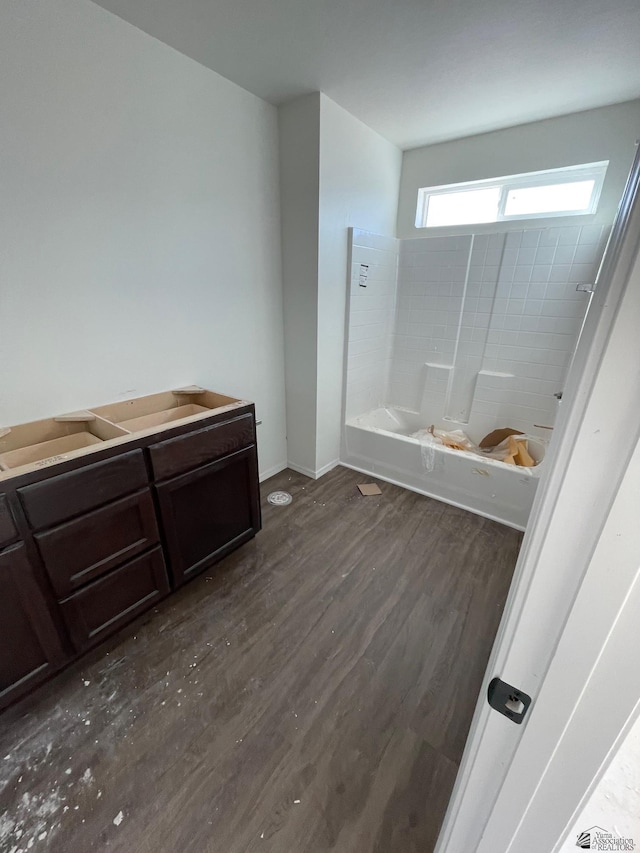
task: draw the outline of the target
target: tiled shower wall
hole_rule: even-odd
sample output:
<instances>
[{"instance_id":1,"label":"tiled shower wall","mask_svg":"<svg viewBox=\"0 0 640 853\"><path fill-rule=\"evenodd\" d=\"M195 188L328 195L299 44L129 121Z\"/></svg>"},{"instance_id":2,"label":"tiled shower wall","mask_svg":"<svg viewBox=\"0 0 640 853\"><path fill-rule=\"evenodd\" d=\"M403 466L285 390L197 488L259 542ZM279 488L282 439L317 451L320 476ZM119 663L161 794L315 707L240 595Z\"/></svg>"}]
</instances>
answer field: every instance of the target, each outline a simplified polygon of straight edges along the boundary
<instances>
[{"instance_id":1,"label":"tiled shower wall","mask_svg":"<svg viewBox=\"0 0 640 853\"><path fill-rule=\"evenodd\" d=\"M482 429L501 424L532 432L534 424L553 425L557 405L554 393L561 391L590 295L576 291L576 284L594 281L606 236L598 226L574 226L509 232L504 234L439 237L400 241L396 321L386 402L421 412L430 423L447 420L478 425Z\"/></svg>"},{"instance_id":2,"label":"tiled shower wall","mask_svg":"<svg viewBox=\"0 0 640 853\"><path fill-rule=\"evenodd\" d=\"M569 226L491 234L397 240L354 230L352 246L346 394L347 419L388 403L422 413L426 422L452 428L471 423L471 433L506 425L528 432L540 432L537 426L552 426L558 406L554 394L562 390L590 295L575 290L578 283L593 283L604 247L607 230L597 226Z\"/></svg>"},{"instance_id":3,"label":"tiled shower wall","mask_svg":"<svg viewBox=\"0 0 640 853\"><path fill-rule=\"evenodd\" d=\"M353 229L351 244L351 268L350 281L347 348L346 417L349 418L381 405L386 399L388 392L395 314L398 256L398 240ZM362 265L367 267L363 274Z\"/></svg>"},{"instance_id":4,"label":"tiled shower wall","mask_svg":"<svg viewBox=\"0 0 640 853\"><path fill-rule=\"evenodd\" d=\"M506 233L397 240L353 230L346 394L347 419L388 403L422 413L426 422L452 428L469 423L475 432L505 426L545 435L535 425L552 426L558 406L554 393L561 392L590 296L575 289L578 283L593 283L604 247L606 228L579 225L560 228L540 228ZM367 265L366 280L361 281L362 264Z\"/></svg>"}]
</instances>

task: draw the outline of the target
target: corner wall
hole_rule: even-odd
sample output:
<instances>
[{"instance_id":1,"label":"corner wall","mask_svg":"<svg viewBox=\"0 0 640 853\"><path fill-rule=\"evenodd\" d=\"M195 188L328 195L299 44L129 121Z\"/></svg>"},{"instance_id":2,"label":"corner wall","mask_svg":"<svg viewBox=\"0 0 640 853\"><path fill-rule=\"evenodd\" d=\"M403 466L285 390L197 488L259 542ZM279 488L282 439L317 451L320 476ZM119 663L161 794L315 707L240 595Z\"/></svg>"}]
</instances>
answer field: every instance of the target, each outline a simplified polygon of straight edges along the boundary
<instances>
[{"instance_id":1,"label":"corner wall","mask_svg":"<svg viewBox=\"0 0 640 853\"><path fill-rule=\"evenodd\" d=\"M351 278L348 268L348 227L354 227L389 237L394 237L402 156L400 150L322 94L320 108L320 198L318 276L318 369L316 470L319 474L337 464L339 458L342 426L343 375L345 359L345 321L348 284Z\"/></svg>"},{"instance_id":2,"label":"corner wall","mask_svg":"<svg viewBox=\"0 0 640 853\"><path fill-rule=\"evenodd\" d=\"M342 428L343 376L345 349L345 319L348 279L348 228L353 226L392 236L394 231L402 156L400 150L320 93L313 93L279 107L282 208L282 242L284 287L288 460L290 467L315 478L338 464Z\"/></svg>"},{"instance_id":3,"label":"corner wall","mask_svg":"<svg viewBox=\"0 0 640 853\"><path fill-rule=\"evenodd\" d=\"M553 220L553 226L581 224L611 226L635 152L635 142L640 134L640 99L617 105L586 111L497 131L404 151L398 210L397 237L423 237L446 233L463 233L470 226L463 226L459 229L415 229L415 219L418 189L424 187L484 179L604 160L610 161L597 214L592 216L571 217ZM519 229L540 226L540 220L521 220L511 223L500 223L500 230ZM485 226L473 226L475 233L485 233L496 230L496 223Z\"/></svg>"},{"instance_id":4,"label":"corner wall","mask_svg":"<svg viewBox=\"0 0 640 853\"><path fill-rule=\"evenodd\" d=\"M289 467L313 477L316 470L317 376L318 366L318 261L319 191L320 93L313 93L279 107L280 184L282 217L282 241L287 447Z\"/></svg>"},{"instance_id":5,"label":"corner wall","mask_svg":"<svg viewBox=\"0 0 640 853\"><path fill-rule=\"evenodd\" d=\"M277 109L86 0L5 0L0 9L0 172L3 186L0 219L0 301L1 331L0 426L194 383L257 402L259 453L262 475L274 473L286 464Z\"/></svg>"}]
</instances>

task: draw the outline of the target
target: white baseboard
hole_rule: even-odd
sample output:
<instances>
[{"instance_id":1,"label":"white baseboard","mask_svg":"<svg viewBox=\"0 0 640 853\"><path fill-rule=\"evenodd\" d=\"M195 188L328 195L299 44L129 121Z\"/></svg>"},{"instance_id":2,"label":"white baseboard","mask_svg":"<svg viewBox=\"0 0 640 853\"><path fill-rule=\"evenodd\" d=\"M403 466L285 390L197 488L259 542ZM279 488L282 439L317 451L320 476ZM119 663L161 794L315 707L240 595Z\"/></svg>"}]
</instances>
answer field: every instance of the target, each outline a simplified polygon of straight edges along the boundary
<instances>
[{"instance_id":1,"label":"white baseboard","mask_svg":"<svg viewBox=\"0 0 640 853\"><path fill-rule=\"evenodd\" d=\"M259 481L263 482L268 479L277 474L288 467L287 462L283 461L284 462L279 463L264 471L260 472L259 477Z\"/></svg>"},{"instance_id":2,"label":"white baseboard","mask_svg":"<svg viewBox=\"0 0 640 853\"><path fill-rule=\"evenodd\" d=\"M336 459L328 463L316 471L315 479L319 479L321 477L325 474L332 470L340 464L340 459Z\"/></svg>"},{"instance_id":3,"label":"white baseboard","mask_svg":"<svg viewBox=\"0 0 640 853\"><path fill-rule=\"evenodd\" d=\"M312 479L316 479L316 473L310 469L303 466L300 466L290 462L288 462L287 467L296 472L308 477Z\"/></svg>"},{"instance_id":4,"label":"white baseboard","mask_svg":"<svg viewBox=\"0 0 640 853\"><path fill-rule=\"evenodd\" d=\"M329 463L314 471L305 467L294 464L290 462L288 463L287 467L298 473L302 474L312 479L318 479L340 464L340 460L336 459Z\"/></svg>"}]
</instances>

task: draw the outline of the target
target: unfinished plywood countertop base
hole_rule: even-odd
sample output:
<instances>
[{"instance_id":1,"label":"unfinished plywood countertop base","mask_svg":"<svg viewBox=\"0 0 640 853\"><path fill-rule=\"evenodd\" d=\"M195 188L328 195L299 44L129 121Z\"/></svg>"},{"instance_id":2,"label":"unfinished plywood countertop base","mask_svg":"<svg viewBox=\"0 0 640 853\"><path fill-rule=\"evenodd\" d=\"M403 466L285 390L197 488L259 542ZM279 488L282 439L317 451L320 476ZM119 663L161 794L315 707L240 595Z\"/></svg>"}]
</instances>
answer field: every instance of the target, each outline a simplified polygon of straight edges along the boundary
<instances>
[{"instance_id":1,"label":"unfinished plywood countertop base","mask_svg":"<svg viewBox=\"0 0 640 853\"><path fill-rule=\"evenodd\" d=\"M85 455L105 447L123 443L135 438L153 434L163 429L185 423L194 423L215 413L219 414L247 405L245 401L217 393L193 385L171 391L135 398L90 409L55 416L35 422L0 428L0 482L5 479Z\"/></svg>"}]
</instances>

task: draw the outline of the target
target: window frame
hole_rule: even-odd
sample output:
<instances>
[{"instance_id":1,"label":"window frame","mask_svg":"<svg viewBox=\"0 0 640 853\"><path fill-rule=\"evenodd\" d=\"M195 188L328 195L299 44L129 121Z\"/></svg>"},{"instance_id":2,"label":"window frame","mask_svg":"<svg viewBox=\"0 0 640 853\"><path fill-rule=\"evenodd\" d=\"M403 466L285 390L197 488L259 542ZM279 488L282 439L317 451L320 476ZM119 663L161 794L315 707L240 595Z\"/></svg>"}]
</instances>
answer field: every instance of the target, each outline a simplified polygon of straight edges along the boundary
<instances>
[{"instance_id":1,"label":"window frame","mask_svg":"<svg viewBox=\"0 0 640 853\"><path fill-rule=\"evenodd\" d=\"M469 225L483 225L523 220L531 220L589 215L593 215L597 209L609 162L609 160L495 178L428 187L423 187L418 190L418 198L416 210L415 227L419 229L460 228ZM508 195L512 190L581 182L588 180L595 180L588 209L580 210L569 210L507 215L505 211ZM484 189L500 188L497 218L488 221L441 225L427 225L429 201L431 197Z\"/></svg>"}]
</instances>

